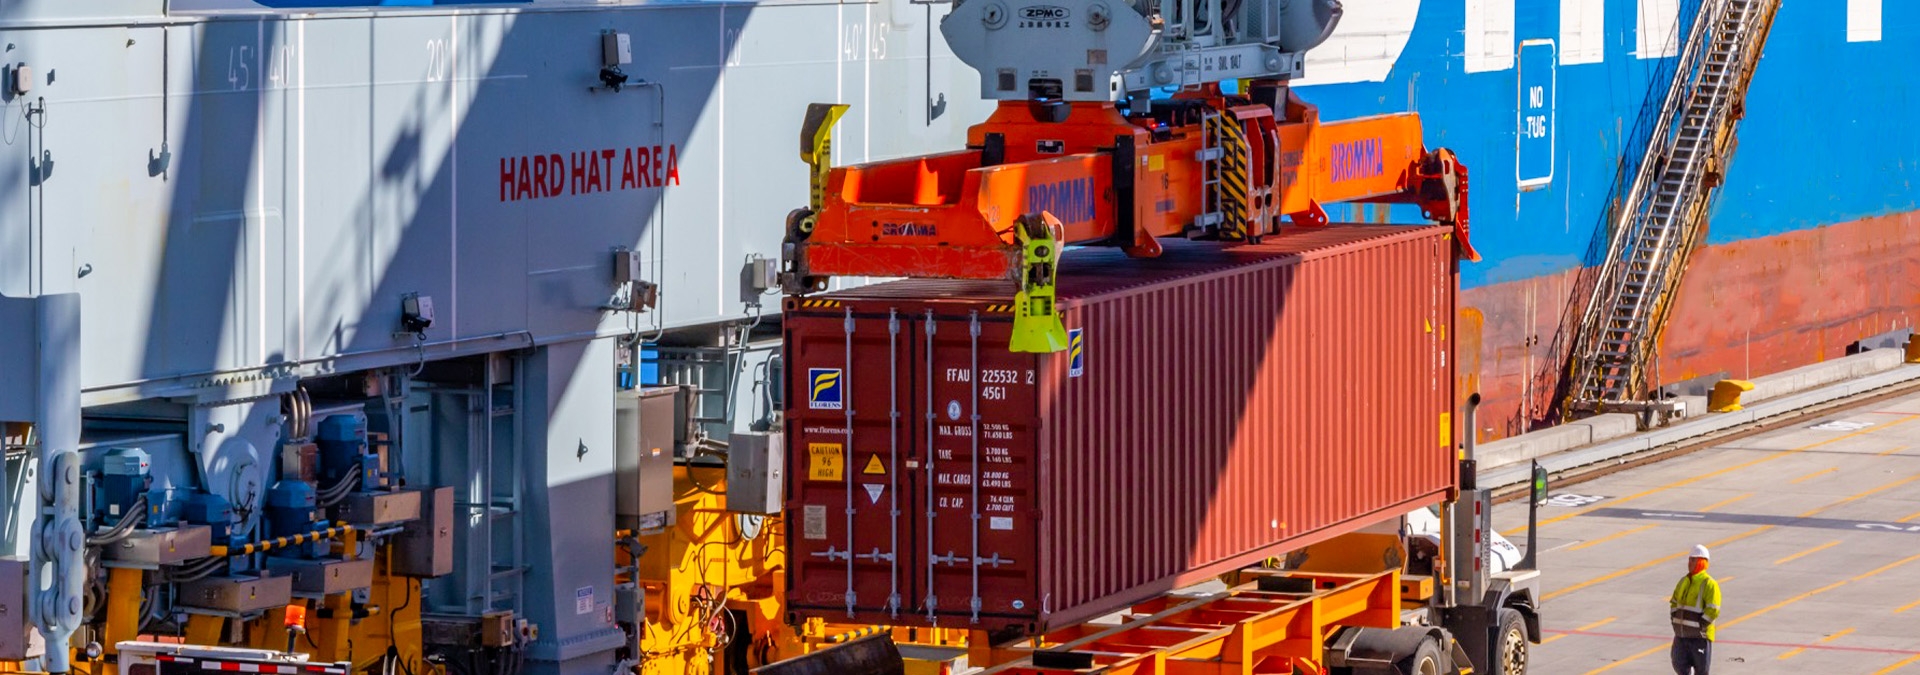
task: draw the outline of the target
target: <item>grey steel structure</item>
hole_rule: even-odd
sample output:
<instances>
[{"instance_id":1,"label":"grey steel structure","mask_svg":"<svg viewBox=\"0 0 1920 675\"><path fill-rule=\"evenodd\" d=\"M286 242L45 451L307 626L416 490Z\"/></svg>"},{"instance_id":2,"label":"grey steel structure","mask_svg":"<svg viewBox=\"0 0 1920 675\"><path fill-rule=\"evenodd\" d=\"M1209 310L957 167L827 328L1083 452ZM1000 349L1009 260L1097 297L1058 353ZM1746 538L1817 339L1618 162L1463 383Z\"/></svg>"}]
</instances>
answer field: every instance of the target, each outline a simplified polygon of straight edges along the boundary
<instances>
[{"instance_id":1,"label":"grey steel structure","mask_svg":"<svg viewBox=\"0 0 1920 675\"><path fill-rule=\"evenodd\" d=\"M54 645L65 644L80 616L83 586L81 481L82 437L105 425L162 431L181 442L151 445L153 485L210 493L233 504L233 531L244 537L263 531L263 496L287 470L276 448L308 438L324 415L363 416L395 446L391 473L410 485L454 488L454 573L425 583L429 611L465 617L510 608L540 629L527 654L531 673L608 673L622 639L613 617L616 372L639 342L673 346L662 376L704 383L697 414L711 429L744 428L773 371L745 353L766 292L755 259L777 258L785 211L805 199L805 168L794 155L798 121L810 101L853 103L834 143L838 164L949 149L990 107L974 95L976 78L930 30L948 8L913 2L645 2L572 0L344 8L308 0L16 0L0 5L0 328L0 421L32 423L35 434L9 448L9 526L0 529L0 552L34 559L33 621ZM48 649L42 670L66 672L64 649Z\"/></svg>"}]
</instances>

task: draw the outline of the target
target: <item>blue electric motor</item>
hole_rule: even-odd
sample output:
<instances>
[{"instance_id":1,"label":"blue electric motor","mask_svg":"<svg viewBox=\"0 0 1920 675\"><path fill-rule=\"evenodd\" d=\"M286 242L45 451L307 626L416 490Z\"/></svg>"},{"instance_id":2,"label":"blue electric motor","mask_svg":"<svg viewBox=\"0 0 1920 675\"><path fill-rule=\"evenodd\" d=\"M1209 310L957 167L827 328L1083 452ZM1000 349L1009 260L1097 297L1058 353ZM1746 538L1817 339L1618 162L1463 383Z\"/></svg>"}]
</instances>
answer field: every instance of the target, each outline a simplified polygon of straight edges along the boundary
<instances>
[{"instance_id":1,"label":"blue electric motor","mask_svg":"<svg viewBox=\"0 0 1920 675\"><path fill-rule=\"evenodd\" d=\"M308 533L321 528L323 522L317 502L317 493L311 484L296 480L282 480L275 483L267 494L266 515L269 537L287 537ZM311 544L276 550L276 554L283 553L290 556L303 557L318 555L324 551L318 547Z\"/></svg>"},{"instance_id":2,"label":"blue electric motor","mask_svg":"<svg viewBox=\"0 0 1920 675\"><path fill-rule=\"evenodd\" d=\"M182 519L193 524L210 526L214 543L227 546L230 540L233 512L230 503L223 497L206 493L197 493L187 499L182 509Z\"/></svg>"},{"instance_id":3,"label":"blue electric motor","mask_svg":"<svg viewBox=\"0 0 1920 675\"><path fill-rule=\"evenodd\" d=\"M357 491L377 490L380 486L378 456L372 452L368 442L365 421L358 415L343 414L330 416L321 422L316 440L320 455L320 485L332 487L351 474L357 474L357 483L353 489Z\"/></svg>"},{"instance_id":4,"label":"blue electric motor","mask_svg":"<svg viewBox=\"0 0 1920 675\"><path fill-rule=\"evenodd\" d=\"M118 522L149 489L151 481L150 474L151 464L149 455L140 448L113 448L106 451L99 461L98 468L100 476L94 491L93 517L97 526L109 526Z\"/></svg>"},{"instance_id":5,"label":"blue electric motor","mask_svg":"<svg viewBox=\"0 0 1920 675\"><path fill-rule=\"evenodd\" d=\"M170 527L178 523L185 505L184 495L187 491L174 488L153 488L147 494L145 526L149 528L159 528Z\"/></svg>"}]
</instances>

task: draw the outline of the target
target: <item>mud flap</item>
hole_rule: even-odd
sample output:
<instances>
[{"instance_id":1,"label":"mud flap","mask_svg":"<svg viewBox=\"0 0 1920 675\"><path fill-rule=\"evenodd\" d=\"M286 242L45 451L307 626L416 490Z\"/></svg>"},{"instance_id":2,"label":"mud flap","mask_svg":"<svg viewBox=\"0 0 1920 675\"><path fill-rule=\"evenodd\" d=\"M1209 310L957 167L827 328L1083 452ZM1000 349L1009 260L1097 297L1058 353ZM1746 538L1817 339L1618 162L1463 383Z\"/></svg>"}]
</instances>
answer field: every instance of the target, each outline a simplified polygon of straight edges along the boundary
<instances>
[{"instance_id":1,"label":"mud flap","mask_svg":"<svg viewBox=\"0 0 1920 675\"><path fill-rule=\"evenodd\" d=\"M905 675L905 662L890 634L881 633L823 649L805 655L755 668L751 672L757 675Z\"/></svg>"}]
</instances>

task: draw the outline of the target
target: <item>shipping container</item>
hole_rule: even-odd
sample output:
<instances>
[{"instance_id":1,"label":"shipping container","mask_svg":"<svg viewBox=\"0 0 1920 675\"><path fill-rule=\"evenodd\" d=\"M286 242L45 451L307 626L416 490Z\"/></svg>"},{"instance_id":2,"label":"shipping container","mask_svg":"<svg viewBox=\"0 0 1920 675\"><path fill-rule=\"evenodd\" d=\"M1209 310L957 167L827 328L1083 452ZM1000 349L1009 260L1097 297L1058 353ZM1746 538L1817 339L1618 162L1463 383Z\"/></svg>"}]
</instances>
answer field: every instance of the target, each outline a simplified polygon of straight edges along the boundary
<instances>
[{"instance_id":1,"label":"shipping container","mask_svg":"<svg viewBox=\"0 0 1920 675\"><path fill-rule=\"evenodd\" d=\"M1446 228L1341 225L1291 232L1252 246L1170 241L1159 259L1130 259L1111 249L1068 250L1063 261L1058 300L1070 337L1067 351L1041 355L1009 352L1013 287L993 281L907 280L789 301L785 307L788 462L788 607L798 616L859 623L1035 631L1081 622L1170 590L1437 502L1453 482L1452 367L1448 360L1456 278L1455 251Z\"/></svg>"}]
</instances>

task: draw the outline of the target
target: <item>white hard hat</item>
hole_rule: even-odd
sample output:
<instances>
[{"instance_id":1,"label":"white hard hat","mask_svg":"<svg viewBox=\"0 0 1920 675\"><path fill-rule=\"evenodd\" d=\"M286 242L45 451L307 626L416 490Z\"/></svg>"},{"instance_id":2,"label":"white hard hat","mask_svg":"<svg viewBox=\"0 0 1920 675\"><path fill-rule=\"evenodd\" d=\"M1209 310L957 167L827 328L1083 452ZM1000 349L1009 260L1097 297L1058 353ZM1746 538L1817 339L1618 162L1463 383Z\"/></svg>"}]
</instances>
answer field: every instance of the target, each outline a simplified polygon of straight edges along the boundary
<instances>
[{"instance_id":1,"label":"white hard hat","mask_svg":"<svg viewBox=\"0 0 1920 675\"><path fill-rule=\"evenodd\" d=\"M1709 550L1703 545L1697 545L1693 547L1690 558L1710 559Z\"/></svg>"}]
</instances>

